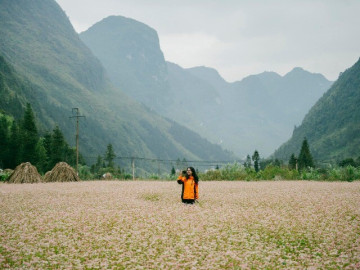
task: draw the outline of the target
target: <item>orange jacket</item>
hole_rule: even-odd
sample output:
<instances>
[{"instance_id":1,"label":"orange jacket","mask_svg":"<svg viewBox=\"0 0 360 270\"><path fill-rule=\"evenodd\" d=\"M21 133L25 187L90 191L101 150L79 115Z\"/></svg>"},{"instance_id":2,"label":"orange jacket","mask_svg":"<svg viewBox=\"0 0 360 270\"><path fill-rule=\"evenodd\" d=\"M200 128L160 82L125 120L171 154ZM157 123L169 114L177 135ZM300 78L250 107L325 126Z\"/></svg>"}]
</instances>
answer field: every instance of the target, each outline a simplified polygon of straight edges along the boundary
<instances>
[{"instance_id":1,"label":"orange jacket","mask_svg":"<svg viewBox=\"0 0 360 270\"><path fill-rule=\"evenodd\" d=\"M177 180L179 184L183 184L182 194L181 198L184 199L198 199L199 197L199 186L197 182L196 184L193 176L188 177L190 178L188 179L184 176L180 175Z\"/></svg>"}]
</instances>

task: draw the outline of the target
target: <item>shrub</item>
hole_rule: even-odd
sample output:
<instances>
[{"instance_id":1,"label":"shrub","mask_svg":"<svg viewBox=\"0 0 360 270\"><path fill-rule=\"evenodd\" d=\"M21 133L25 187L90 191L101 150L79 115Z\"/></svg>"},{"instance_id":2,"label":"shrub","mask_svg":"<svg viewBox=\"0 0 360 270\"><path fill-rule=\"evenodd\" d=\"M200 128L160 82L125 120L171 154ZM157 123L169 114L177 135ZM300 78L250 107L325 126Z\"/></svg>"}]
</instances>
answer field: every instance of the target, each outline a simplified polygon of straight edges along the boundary
<instances>
[{"instance_id":1,"label":"shrub","mask_svg":"<svg viewBox=\"0 0 360 270\"><path fill-rule=\"evenodd\" d=\"M151 174L149 177L149 179L158 180L159 178L160 177L156 174Z\"/></svg>"},{"instance_id":2,"label":"shrub","mask_svg":"<svg viewBox=\"0 0 360 270\"><path fill-rule=\"evenodd\" d=\"M123 175L123 179L128 180L132 179L132 175L127 173L126 173L124 174Z\"/></svg>"},{"instance_id":3,"label":"shrub","mask_svg":"<svg viewBox=\"0 0 360 270\"><path fill-rule=\"evenodd\" d=\"M8 179L9 175L5 173L0 173L0 182L4 182Z\"/></svg>"},{"instance_id":4,"label":"shrub","mask_svg":"<svg viewBox=\"0 0 360 270\"><path fill-rule=\"evenodd\" d=\"M91 168L86 165L80 165L78 169L78 174L81 179L85 180L94 179L94 175L91 173L90 169Z\"/></svg>"},{"instance_id":5,"label":"shrub","mask_svg":"<svg viewBox=\"0 0 360 270\"><path fill-rule=\"evenodd\" d=\"M351 182L355 180L360 178L360 170L350 165L347 166L342 168L341 169L341 176L340 180L345 181Z\"/></svg>"}]
</instances>

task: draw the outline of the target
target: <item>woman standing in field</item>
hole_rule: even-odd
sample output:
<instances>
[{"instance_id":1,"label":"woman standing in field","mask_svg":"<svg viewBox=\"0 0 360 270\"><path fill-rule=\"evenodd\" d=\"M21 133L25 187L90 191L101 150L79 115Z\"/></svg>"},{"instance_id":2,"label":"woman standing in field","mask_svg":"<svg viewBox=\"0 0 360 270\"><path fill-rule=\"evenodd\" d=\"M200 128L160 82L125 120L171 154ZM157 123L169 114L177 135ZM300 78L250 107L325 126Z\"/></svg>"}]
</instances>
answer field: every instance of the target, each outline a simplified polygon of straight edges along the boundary
<instances>
[{"instance_id":1,"label":"woman standing in field","mask_svg":"<svg viewBox=\"0 0 360 270\"><path fill-rule=\"evenodd\" d=\"M182 174L178 177L177 182L182 185L182 189L181 198L183 203L190 204L194 204L195 200L199 198L199 186L198 184L199 180L194 168L192 167L188 167L186 171L182 171Z\"/></svg>"}]
</instances>

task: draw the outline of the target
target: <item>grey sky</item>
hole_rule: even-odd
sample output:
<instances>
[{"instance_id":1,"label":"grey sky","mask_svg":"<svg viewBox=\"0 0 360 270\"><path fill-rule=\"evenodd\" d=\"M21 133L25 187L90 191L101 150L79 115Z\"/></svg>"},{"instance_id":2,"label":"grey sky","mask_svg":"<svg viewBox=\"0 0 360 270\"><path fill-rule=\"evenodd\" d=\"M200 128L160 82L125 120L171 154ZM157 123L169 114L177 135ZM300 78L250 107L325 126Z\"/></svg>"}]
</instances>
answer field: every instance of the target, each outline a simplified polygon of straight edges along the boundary
<instances>
[{"instance_id":1,"label":"grey sky","mask_svg":"<svg viewBox=\"0 0 360 270\"><path fill-rule=\"evenodd\" d=\"M119 15L131 18L147 24L158 32L161 48L167 61L171 61L185 68L202 65L215 68L229 82L240 80L249 75L256 74L266 71L274 71L283 75L295 67L301 67L311 72L321 73L331 80L336 80L340 72L353 65L360 58L360 0L215 0L60 0L56 0L69 17L76 31L81 32L86 30L92 25L110 15Z\"/></svg>"}]
</instances>

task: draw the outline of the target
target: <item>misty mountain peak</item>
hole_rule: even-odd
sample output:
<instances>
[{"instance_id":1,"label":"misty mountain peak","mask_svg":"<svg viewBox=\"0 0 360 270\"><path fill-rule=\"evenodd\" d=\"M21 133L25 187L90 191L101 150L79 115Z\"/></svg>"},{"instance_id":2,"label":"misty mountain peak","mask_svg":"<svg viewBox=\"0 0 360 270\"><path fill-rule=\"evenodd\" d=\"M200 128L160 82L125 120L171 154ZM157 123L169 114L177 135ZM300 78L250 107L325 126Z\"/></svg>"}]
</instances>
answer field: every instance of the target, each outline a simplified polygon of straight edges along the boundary
<instances>
[{"instance_id":1,"label":"misty mountain peak","mask_svg":"<svg viewBox=\"0 0 360 270\"><path fill-rule=\"evenodd\" d=\"M167 73L167 66L161 49L157 32L152 28L141 22L121 16L110 16L95 24L86 31L79 35L82 40L102 62L106 69L113 83L127 94L151 108L157 107L162 108L168 101L165 97L168 90Z\"/></svg>"},{"instance_id":2,"label":"misty mountain peak","mask_svg":"<svg viewBox=\"0 0 360 270\"><path fill-rule=\"evenodd\" d=\"M150 58L155 54L163 58L159 43L159 39L156 31L145 24L132 19L121 16L110 16L91 26L87 31L80 33L80 38L88 44L91 44L90 48L95 52L95 54L99 53L99 47L113 52L116 51L119 56L127 58L130 55L140 55L143 61L148 55ZM114 58L114 56L108 55L109 57Z\"/></svg>"},{"instance_id":3,"label":"misty mountain peak","mask_svg":"<svg viewBox=\"0 0 360 270\"><path fill-rule=\"evenodd\" d=\"M299 67L295 67L288 73L284 75L284 78L287 79L298 79L302 80L305 78L311 78L311 77L326 81L328 81L322 74L318 73L312 73L303 69L304 68Z\"/></svg>"},{"instance_id":4,"label":"misty mountain peak","mask_svg":"<svg viewBox=\"0 0 360 270\"><path fill-rule=\"evenodd\" d=\"M226 87L228 83L219 73L216 69L204 66L197 66L199 67L195 67L186 69L190 74L210 83L216 87L219 88L224 88Z\"/></svg>"},{"instance_id":5,"label":"misty mountain peak","mask_svg":"<svg viewBox=\"0 0 360 270\"><path fill-rule=\"evenodd\" d=\"M204 66L199 66L195 67L186 69L187 70L194 75L199 77L202 78L215 78L218 80L225 82L225 80L224 80L216 69Z\"/></svg>"},{"instance_id":6,"label":"misty mountain peak","mask_svg":"<svg viewBox=\"0 0 360 270\"><path fill-rule=\"evenodd\" d=\"M274 83L279 81L282 77L278 74L275 72L266 71L259 74L253 75L251 75L246 77L236 84L242 83L240 84L251 85L256 85L266 83L264 84L270 83Z\"/></svg>"},{"instance_id":7,"label":"misty mountain peak","mask_svg":"<svg viewBox=\"0 0 360 270\"><path fill-rule=\"evenodd\" d=\"M304 72L308 72L306 71L301 67L294 67L290 72L290 73L293 72L299 72L297 73Z\"/></svg>"},{"instance_id":8,"label":"misty mountain peak","mask_svg":"<svg viewBox=\"0 0 360 270\"><path fill-rule=\"evenodd\" d=\"M112 33L113 37L120 34L124 35L124 33L129 34L135 35L140 34L145 38L153 38L158 41L157 33L154 29L143 23L127 17L116 15L117 16L108 16L92 26L87 30L81 33L81 35L87 33L103 31L108 35Z\"/></svg>"}]
</instances>

